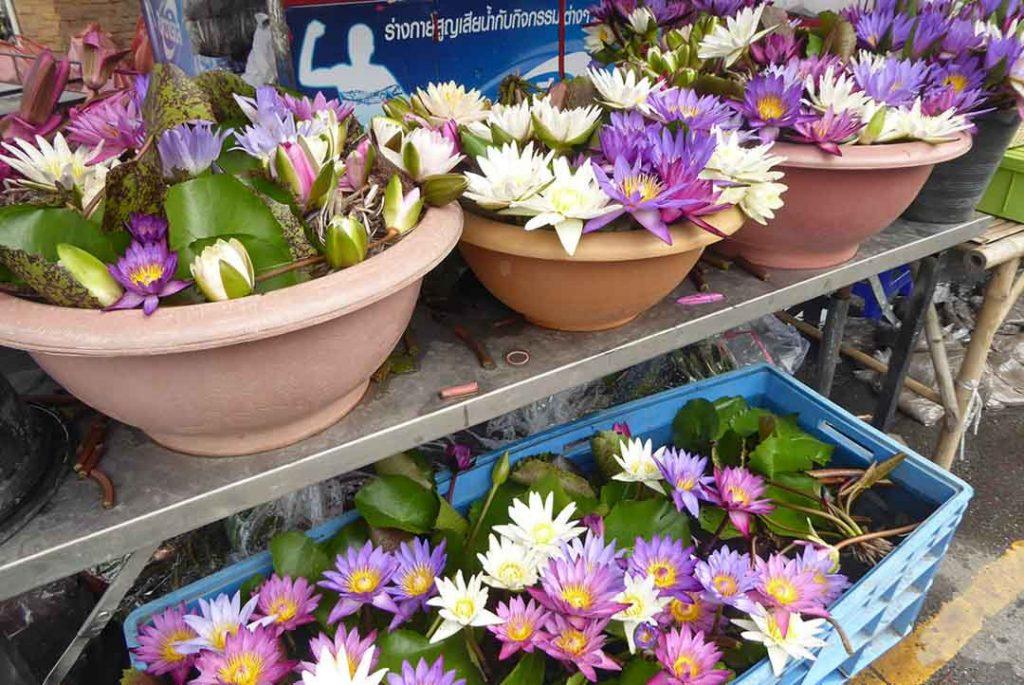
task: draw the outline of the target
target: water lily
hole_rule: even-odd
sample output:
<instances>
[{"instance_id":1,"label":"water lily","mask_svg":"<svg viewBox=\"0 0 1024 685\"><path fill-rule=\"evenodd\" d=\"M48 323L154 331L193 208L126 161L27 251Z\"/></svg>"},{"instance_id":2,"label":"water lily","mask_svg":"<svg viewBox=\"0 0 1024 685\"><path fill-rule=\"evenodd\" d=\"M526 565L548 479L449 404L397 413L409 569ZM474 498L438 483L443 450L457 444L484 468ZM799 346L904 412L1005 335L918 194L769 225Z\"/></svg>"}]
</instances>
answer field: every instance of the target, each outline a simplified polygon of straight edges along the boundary
<instances>
[{"instance_id":1,"label":"water lily","mask_svg":"<svg viewBox=\"0 0 1024 685\"><path fill-rule=\"evenodd\" d=\"M651 575L634 575L626 574L624 578L624 588L613 600L627 606L612 616L612 620L622 621L630 653L636 653L637 646L634 639L634 632L639 626L650 622L660 613L671 600L670 596L661 594L656 586L656 578Z\"/></svg>"},{"instance_id":2,"label":"water lily","mask_svg":"<svg viewBox=\"0 0 1024 685\"><path fill-rule=\"evenodd\" d=\"M518 542L532 549L537 553L546 556L556 553L564 542L576 537L584 531L571 517L575 511L575 503L571 502L555 516L553 511L554 497L550 492L544 499L538 492L530 491L526 504L519 498L514 498L507 512L512 523L494 526L494 532Z\"/></svg>"},{"instance_id":3,"label":"water lily","mask_svg":"<svg viewBox=\"0 0 1024 685\"><path fill-rule=\"evenodd\" d=\"M667 447L654 459L661 475L669 486L674 504L679 511L687 510L695 519L699 513L699 499L707 499L706 487L714 481L712 477L704 475L707 465L707 458L689 454L685 451Z\"/></svg>"},{"instance_id":4,"label":"water lily","mask_svg":"<svg viewBox=\"0 0 1024 685\"><path fill-rule=\"evenodd\" d=\"M702 59L722 58L725 68L733 65L752 43L768 33L771 29L758 30L765 5L760 4L753 8L744 8L733 17L727 17L724 22L718 23L702 40L698 49L698 56Z\"/></svg>"},{"instance_id":5,"label":"water lily","mask_svg":"<svg viewBox=\"0 0 1024 685\"><path fill-rule=\"evenodd\" d=\"M335 560L335 569L323 572L324 579L318 583L322 588L339 593L339 600L328 616L328 623L333 624L357 611L365 604L371 604L385 610L397 613L398 607L385 589L396 571L398 565L393 555L367 541L363 546L350 546L344 554L339 554Z\"/></svg>"},{"instance_id":6,"label":"water lily","mask_svg":"<svg viewBox=\"0 0 1024 685\"><path fill-rule=\"evenodd\" d=\"M141 306L146 316L150 315L157 309L160 299L174 294L188 287L190 282L174 279L178 261L177 252L171 252L163 242L143 244L133 241L116 264L108 266L109 272L125 290L124 295L115 303L106 308L111 310L124 309L131 309Z\"/></svg>"},{"instance_id":7,"label":"water lily","mask_svg":"<svg viewBox=\"0 0 1024 685\"><path fill-rule=\"evenodd\" d=\"M453 580L448 578L438 578L436 582L439 595L428 600L427 604L438 608L442 622L430 639L431 643L439 642L453 635L466 627L482 627L496 625L502 623L502 619L492 612L486 609L488 590L484 586L480 575L471 576L467 583L460 569Z\"/></svg>"},{"instance_id":8,"label":"water lily","mask_svg":"<svg viewBox=\"0 0 1024 685\"><path fill-rule=\"evenodd\" d=\"M413 616L417 611L424 610L429 599L437 593L435 581L443 571L447 560L446 550L446 540L442 541L432 549L428 541L413 539L400 544L395 556L397 567L392 578L392 585L385 590L394 599L397 610L388 630L393 630Z\"/></svg>"},{"instance_id":9,"label":"water lily","mask_svg":"<svg viewBox=\"0 0 1024 685\"><path fill-rule=\"evenodd\" d=\"M464 158L458 151L454 143L439 131L427 128L418 128L402 136L397 150L386 147L381 148L381 154L393 164L418 182L430 176L449 173Z\"/></svg>"},{"instance_id":10,"label":"water lily","mask_svg":"<svg viewBox=\"0 0 1024 685\"><path fill-rule=\"evenodd\" d=\"M640 437L621 441L619 454L613 456L621 471L613 476L613 479L631 483L641 483L658 493L665 494L664 489L660 482L661 476L657 461L663 452L664 447L655 452L653 450L653 444L650 439L643 441Z\"/></svg>"},{"instance_id":11,"label":"water lily","mask_svg":"<svg viewBox=\"0 0 1024 685\"><path fill-rule=\"evenodd\" d=\"M253 616L256 625L271 627L279 636L316 620L313 614L321 599L321 595L315 594L315 587L304 578L279 577L276 573L261 585L257 593L258 599L257 606Z\"/></svg>"},{"instance_id":12,"label":"water lily","mask_svg":"<svg viewBox=\"0 0 1024 685\"><path fill-rule=\"evenodd\" d=\"M97 194L103 191L107 172L117 162L113 158L103 162L93 162L99 150L81 147L72 152L62 133L56 133L52 143L40 136L36 136L34 145L29 140L19 139L11 143L3 143L3 148L8 154L0 156L0 160L8 165L22 177L12 181L17 185L42 190L71 193L83 207L90 205Z\"/></svg>"},{"instance_id":13,"label":"water lily","mask_svg":"<svg viewBox=\"0 0 1024 685\"><path fill-rule=\"evenodd\" d=\"M425 118L433 125L440 125L450 120L454 121L458 124L466 124L484 119L487 115L489 104L477 89L469 89L452 81L442 83L429 83L425 89L417 89L410 99L414 111Z\"/></svg>"},{"instance_id":14,"label":"water lily","mask_svg":"<svg viewBox=\"0 0 1024 685\"><path fill-rule=\"evenodd\" d=\"M191 124L185 123L164 131L156 142L165 178L172 179L182 174L189 177L195 177L205 172L220 155L224 141L230 134L229 130L216 131L210 122L196 122Z\"/></svg>"},{"instance_id":15,"label":"water lily","mask_svg":"<svg viewBox=\"0 0 1024 685\"><path fill-rule=\"evenodd\" d=\"M529 594L547 609L560 615L569 617L576 622L593 619L607 619L625 607L615 598L624 588L621 570L616 566L596 566L581 558L574 560L562 557L551 557L541 569L541 587L527 587Z\"/></svg>"},{"instance_id":16,"label":"water lily","mask_svg":"<svg viewBox=\"0 0 1024 685\"><path fill-rule=\"evenodd\" d=\"M590 682L598 681L597 670L621 671L621 666L604 652L603 647L607 637L602 633L609 620L594 620L577 623L557 614L551 614L545 626L547 637L540 645L541 649L551 657L562 662L568 667L578 669Z\"/></svg>"},{"instance_id":17,"label":"water lily","mask_svg":"<svg viewBox=\"0 0 1024 685\"><path fill-rule=\"evenodd\" d=\"M302 671L302 685L379 685L387 673L387 669L373 670L377 656L375 647L369 646L358 659L355 655L349 655L342 644L335 651L326 646L321 647L313 668Z\"/></svg>"},{"instance_id":18,"label":"water lily","mask_svg":"<svg viewBox=\"0 0 1024 685\"><path fill-rule=\"evenodd\" d=\"M531 105L527 100L514 105L495 104L489 111L487 117L483 123L488 127L493 137L495 129L509 138L522 143L530 139L533 133ZM477 130L471 125L471 130Z\"/></svg>"},{"instance_id":19,"label":"water lily","mask_svg":"<svg viewBox=\"0 0 1024 685\"><path fill-rule=\"evenodd\" d=\"M492 587L514 591L519 591L537 582L539 558L531 549L508 538L493 535L489 535L489 546L486 553L477 555L484 573L483 582Z\"/></svg>"},{"instance_id":20,"label":"water lily","mask_svg":"<svg viewBox=\"0 0 1024 685\"><path fill-rule=\"evenodd\" d=\"M386 228L396 230L403 233L408 231L417 226L424 207L424 202L421 198L421 189L417 187L412 189L408 193L403 192L403 185L398 175L392 175L385 189L382 213Z\"/></svg>"},{"instance_id":21,"label":"water lily","mask_svg":"<svg viewBox=\"0 0 1024 685\"><path fill-rule=\"evenodd\" d=\"M464 196L485 209L496 210L507 208L513 203L524 200L534 195L553 179L551 164L554 153L535 150L532 141L521 148L515 143L507 143L501 146L491 146L487 148L485 154L476 158L481 173L465 172L468 186Z\"/></svg>"},{"instance_id":22,"label":"water lily","mask_svg":"<svg viewBox=\"0 0 1024 685\"><path fill-rule=\"evenodd\" d=\"M191 264L190 269L196 284L209 301L214 302L245 297L253 292L255 284L254 266L245 247L236 237L226 240L220 239L204 248Z\"/></svg>"},{"instance_id":23,"label":"water lily","mask_svg":"<svg viewBox=\"0 0 1024 685\"><path fill-rule=\"evenodd\" d=\"M715 488L711 493L711 500L718 506L726 510L732 523L745 537L749 537L750 519L751 515L762 515L770 513L774 507L769 499L761 499L766 487L763 479L743 467L726 467L722 469L715 467L714 472Z\"/></svg>"},{"instance_id":24,"label":"water lily","mask_svg":"<svg viewBox=\"0 0 1024 685\"><path fill-rule=\"evenodd\" d=\"M600 121L601 109L596 106L562 109L556 108L547 97L534 102L531 111L534 129L538 138L554 150L568 150L587 141Z\"/></svg>"},{"instance_id":25,"label":"water lily","mask_svg":"<svg viewBox=\"0 0 1024 685\"><path fill-rule=\"evenodd\" d=\"M825 152L838 156L842 154L839 146L856 138L863 125L851 112L845 111L837 113L830 108L823 113L813 118L798 122L793 127L795 132L794 139L816 145Z\"/></svg>"},{"instance_id":26,"label":"water lily","mask_svg":"<svg viewBox=\"0 0 1024 685\"><path fill-rule=\"evenodd\" d=\"M700 95L690 88L669 88L651 95L648 100L652 111L659 119L666 123L678 121L690 129L710 131L714 128L730 129L739 126L734 111L719 98L713 95Z\"/></svg>"},{"instance_id":27,"label":"water lily","mask_svg":"<svg viewBox=\"0 0 1024 685\"><path fill-rule=\"evenodd\" d=\"M763 143L776 139L780 129L793 126L806 118L801 111L800 102L804 84L797 80L791 81L782 75L765 73L754 77L747 83L743 102L737 106L749 125L757 131Z\"/></svg>"},{"instance_id":28,"label":"water lily","mask_svg":"<svg viewBox=\"0 0 1024 685\"><path fill-rule=\"evenodd\" d=\"M650 681L651 685L719 685L729 679L731 674L728 670L716 668L722 656L714 641L706 640L703 632L684 627L677 630L672 630L664 634L655 651L655 655L664 670L659 673Z\"/></svg>"},{"instance_id":29,"label":"water lily","mask_svg":"<svg viewBox=\"0 0 1024 685\"><path fill-rule=\"evenodd\" d=\"M819 78L812 75L806 77L804 83L807 102L817 110L822 112L830 109L838 113L850 111L859 116L867 115L870 119L869 107L872 101L869 97L859 90L856 81L843 69L830 64Z\"/></svg>"},{"instance_id":30,"label":"water lily","mask_svg":"<svg viewBox=\"0 0 1024 685\"><path fill-rule=\"evenodd\" d=\"M146 664L145 673L157 676L170 675L176 685L184 685L195 661L195 656L179 649L179 643L192 639L197 635L184 620L186 613L184 607L170 607L164 611L153 616L151 622L140 629L138 637L139 645L131 650L135 657Z\"/></svg>"},{"instance_id":31,"label":"water lily","mask_svg":"<svg viewBox=\"0 0 1024 685\"><path fill-rule=\"evenodd\" d=\"M121 92L92 102L80 108L73 108L69 114L67 128L68 140L79 145L98 149L97 155L89 161L95 163L118 157L127 150L138 150L144 145L146 137L146 127L142 117L137 99L129 93Z\"/></svg>"},{"instance_id":32,"label":"water lily","mask_svg":"<svg viewBox=\"0 0 1024 685\"><path fill-rule=\"evenodd\" d=\"M601 101L608 109L625 110L637 110L645 113L649 111L648 99L655 84L648 78L644 76L638 76L635 71L616 67L610 70L590 68L588 74L590 80L600 95Z\"/></svg>"},{"instance_id":33,"label":"water lily","mask_svg":"<svg viewBox=\"0 0 1024 685\"><path fill-rule=\"evenodd\" d=\"M431 665L422 657L414 668L408 661L403 661L400 673L394 672L388 674L388 685L465 685L465 679L458 677L457 671L445 669L443 656L439 656Z\"/></svg>"},{"instance_id":34,"label":"water lily","mask_svg":"<svg viewBox=\"0 0 1024 685\"><path fill-rule=\"evenodd\" d=\"M703 586L705 592L717 602L738 608L748 612L753 604L746 595L757 585L757 577L752 569L749 555L732 551L726 546L708 555L707 560L697 560L695 570L695 576Z\"/></svg>"},{"instance_id":35,"label":"water lily","mask_svg":"<svg viewBox=\"0 0 1024 685\"><path fill-rule=\"evenodd\" d=\"M209 653L219 653L225 651L228 639L240 632L248 633L247 627L259 601L259 596L254 596L242 606L240 592L230 596L222 594L210 601L200 598L199 603L200 615L185 615L182 620L197 634L194 638L178 643L178 650L185 653L192 654L202 651ZM241 647L241 643L236 643L235 647ZM260 640L261 645L266 640Z\"/></svg>"},{"instance_id":36,"label":"water lily","mask_svg":"<svg viewBox=\"0 0 1024 685\"><path fill-rule=\"evenodd\" d=\"M764 225L783 204L781 197L787 186L778 182L785 174L773 168L783 161L781 157L771 154L772 144L768 143L755 146L744 144L740 132L717 130L715 149L706 167L701 173L702 177L724 182L719 198L721 202L737 205L751 219Z\"/></svg>"},{"instance_id":37,"label":"water lily","mask_svg":"<svg viewBox=\"0 0 1024 685\"><path fill-rule=\"evenodd\" d=\"M377 665L380 654L374 645L377 639L377 631L370 631L364 639L356 628L348 629L343 623L338 625L333 639L322 632L309 641L309 652L316 657L320 657L326 649L331 656L341 663L348 663L350 674L354 674L367 653L369 665L368 671L372 671ZM316 672L316 662L302 662L298 665L300 670Z\"/></svg>"},{"instance_id":38,"label":"water lily","mask_svg":"<svg viewBox=\"0 0 1024 685\"><path fill-rule=\"evenodd\" d=\"M544 629L549 616L548 611L531 599L526 603L520 596L513 596L507 603L501 602L496 609L496 613L503 622L487 628L502 644L498 660L505 660L519 651L530 653L548 637Z\"/></svg>"},{"instance_id":39,"label":"water lily","mask_svg":"<svg viewBox=\"0 0 1024 685\"><path fill-rule=\"evenodd\" d=\"M191 685L274 685L291 672L295 663L287 660L286 655L273 632L258 627L255 631L243 630L228 636L222 651L205 651L200 654L195 665L200 675L191 681Z\"/></svg>"},{"instance_id":40,"label":"water lily","mask_svg":"<svg viewBox=\"0 0 1024 685\"><path fill-rule=\"evenodd\" d=\"M811 650L825 646L825 642L817 636L824 629L825 619L804 620L799 614L790 615L787 630L782 630L774 615L760 606L756 606L747 619L732 619L733 623L744 630L740 635L746 640L762 643L766 647L773 672L776 677L781 676L789 659L805 659L813 662L815 655Z\"/></svg>"},{"instance_id":41,"label":"water lily","mask_svg":"<svg viewBox=\"0 0 1024 685\"><path fill-rule=\"evenodd\" d=\"M935 144L955 140L959 133L973 129L973 124L962 115L951 109L934 116L929 116L922 111L922 102L919 98L909 107L887 110L883 129L877 140L881 142L889 142L903 139L918 140Z\"/></svg>"}]
</instances>

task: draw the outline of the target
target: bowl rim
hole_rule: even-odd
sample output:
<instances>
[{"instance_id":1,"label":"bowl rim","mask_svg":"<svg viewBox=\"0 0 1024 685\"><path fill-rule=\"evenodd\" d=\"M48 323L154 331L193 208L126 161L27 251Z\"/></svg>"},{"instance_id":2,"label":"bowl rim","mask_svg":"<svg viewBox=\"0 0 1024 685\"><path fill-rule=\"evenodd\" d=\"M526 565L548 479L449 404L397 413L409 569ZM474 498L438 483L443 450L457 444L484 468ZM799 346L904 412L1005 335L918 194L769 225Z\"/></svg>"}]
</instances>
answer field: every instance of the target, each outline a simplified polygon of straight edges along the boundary
<instances>
[{"instance_id":1,"label":"bowl rim","mask_svg":"<svg viewBox=\"0 0 1024 685\"><path fill-rule=\"evenodd\" d=\"M961 131L954 140L935 144L919 141L865 145L846 145L841 147L842 155L830 155L813 144L778 141L773 146L770 153L785 158L780 167L832 170L865 170L894 169L932 165L954 159L963 155L971 148L973 140L971 135Z\"/></svg>"},{"instance_id":2,"label":"bowl rim","mask_svg":"<svg viewBox=\"0 0 1024 685\"><path fill-rule=\"evenodd\" d=\"M33 352L87 357L148 356L218 348L277 336L339 318L368 306L418 282L454 248L462 232L463 214L457 202L438 208L429 208L416 228L387 250L344 270L289 287L239 299L180 306L161 307L147 318L140 309L115 311L61 307L0 293L0 345Z\"/></svg>"}]
</instances>

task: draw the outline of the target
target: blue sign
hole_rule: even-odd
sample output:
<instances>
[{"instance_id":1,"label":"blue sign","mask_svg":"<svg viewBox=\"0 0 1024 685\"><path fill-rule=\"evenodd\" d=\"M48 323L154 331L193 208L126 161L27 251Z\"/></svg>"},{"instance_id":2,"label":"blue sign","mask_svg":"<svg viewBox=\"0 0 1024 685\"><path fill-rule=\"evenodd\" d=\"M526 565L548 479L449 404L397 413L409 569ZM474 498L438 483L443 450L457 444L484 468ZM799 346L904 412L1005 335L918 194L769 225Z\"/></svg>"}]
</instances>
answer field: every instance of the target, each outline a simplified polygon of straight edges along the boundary
<instances>
[{"instance_id":1,"label":"blue sign","mask_svg":"<svg viewBox=\"0 0 1024 685\"><path fill-rule=\"evenodd\" d=\"M485 3L474 0L400 0L393 2L338 2L310 4L301 0L286 1L286 19L292 35L292 49L297 85L307 92L321 91L356 105L356 115L363 121L378 113L382 102L392 97L409 94L431 81L452 80L480 90L493 98L503 77L515 72L543 86L559 75L559 0L496 0ZM583 49L583 25L589 21L588 7L593 0L565 2L565 72L570 75L582 72L590 61Z\"/></svg>"},{"instance_id":2,"label":"blue sign","mask_svg":"<svg viewBox=\"0 0 1024 685\"><path fill-rule=\"evenodd\" d=\"M194 51L190 34L185 18L184 4L185 0L143 0L142 8L156 62L174 63L188 74L195 75L203 71L221 68L230 68L229 59L203 56Z\"/></svg>"}]
</instances>

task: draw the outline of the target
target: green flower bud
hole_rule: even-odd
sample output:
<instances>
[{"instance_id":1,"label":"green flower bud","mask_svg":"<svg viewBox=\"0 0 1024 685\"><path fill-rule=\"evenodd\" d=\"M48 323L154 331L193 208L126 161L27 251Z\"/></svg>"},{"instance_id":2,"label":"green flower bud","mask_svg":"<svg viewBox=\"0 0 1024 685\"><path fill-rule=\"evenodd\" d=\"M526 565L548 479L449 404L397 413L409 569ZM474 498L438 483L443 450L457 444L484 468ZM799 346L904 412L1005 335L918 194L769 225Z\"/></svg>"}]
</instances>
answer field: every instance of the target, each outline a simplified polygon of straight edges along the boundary
<instances>
[{"instance_id":1,"label":"green flower bud","mask_svg":"<svg viewBox=\"0 0 1024 685\"><path fill-rule=\"evenodd\" d=\"M117 302L123 294L123 289L110 273L106 265L100 260L86 251L71 244L62 243L57 245L56 249L59 259L58 263L70 273L72 277L94 297L102 306L107 307Z\"/></svg>"},{"instance_id":2,"label":"green flower bud","mask_svg":"<svg viewBox=\"0 0 1024 685\"><path fill-rule=\"evenodd\" d=\"M415 188L407 194L403 194L403 189L401 181L398 175L392 175L385 190L383 212L386 229L394 229L403 233L416 226L423 209L424 203L420 196L420 188Z\"/></svg>"},{"instance_id":3,"label":"green flower bud","mask_svg":"<svg viewBox=\"0 0 1024 685\"><path fill-rule=\"evenodd\" d=\"M361 262L366 258L368 246L368 236L364 224L352 216L334 216L326 227L324 234L324 255L329 266L333 269L342 269Z\"/></svg>"},{"instance_id":4,"label":"green flower bud","mask_svg":"<svg viewBox=\"0 0 1024 685\"><path fill-rule=\"evenodd\" d=\"M421 183L423 201L429 206L443 206L457 200L467 187L468 183L465 177L461 174L440 174L425 178Z\"/></svg>"},{"instance_id":5,"label":"green flower bud","mask_svg":"<svg viewBox=\"0 0 1024 685\"><path fill-rule=\"evenodd\" d=\"M492 483L492 488L496 488L502 485L507 481L510 474L510 460L509 453L507 450L495 463L491 473Z\"/></svg>"},{"instance_id":6,"label":"green flower bud","mask_svg":"<svg viewBox=\"0 0 1024 685\"><path fill-rule=\"evenodd\" d=\"M245 247L239 240L232 238L228 240L218 239L214 244L206 247L194 260L190 266L190 270L197 285L208 301L221 301L249 296L255 288L255 277L253 265Z\"/></svg>"}]
</instances>

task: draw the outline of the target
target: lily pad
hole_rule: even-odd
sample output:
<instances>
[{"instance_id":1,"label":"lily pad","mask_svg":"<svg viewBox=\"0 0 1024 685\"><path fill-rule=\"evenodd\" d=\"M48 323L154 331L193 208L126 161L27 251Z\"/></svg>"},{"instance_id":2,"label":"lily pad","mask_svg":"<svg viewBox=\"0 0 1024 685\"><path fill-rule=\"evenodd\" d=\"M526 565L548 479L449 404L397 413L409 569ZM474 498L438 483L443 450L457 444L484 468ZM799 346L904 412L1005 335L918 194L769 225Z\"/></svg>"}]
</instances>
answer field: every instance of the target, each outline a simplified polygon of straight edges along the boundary
<instances>
[{"instance_id":1,"label":"lily pad","mask_svg":"<svg viewBox=\"0 0 1024 685\"><path fill-rule=\"evenodd\" d=\"M394 528L416 534L424 534L430 531L435 524L440 506L436 494L408 477L397 475L387 475L377 477L364 485L355 495L355 505L371 527Z\"/></svg>"},{"instance_id":2,"label":"lily pad","mask_svg":"<svg viewBox=\"0 0 1024 685\"><path fill-rule=\"evenodd\" d=\"M232 121L245 119L245 115L233 96L237 94L246 97L253 97L256 90L238 75L226 70L211 70L199 74L195 79L195 84L205 95L218 122Z\"/></svg>"},{"instance_id":3,"label":"lily pad","mask_svg":"<svg viewBox=\"0 0 1024 685\"><path fill-rule=\"evenodd\" d=\"M142 159L129 161L115 167L108 172L106 179L103 221L103 230L107 232L123 231L126 223L132 213L162 214L163 201L167 190L156 156L145 155Z\"/></svg>"},{"instance_id":4,"label":"lily pad","mask_svg":"<svg viewBox=\"0 0 1024 685\"><path fill-rule=\"evenodd\" d=\"M71 273L57 263L48 261L42 255L0 247L0 262L19 279L52 304L59 306L92 309L102 308L102 304L72 277Z\"/></svg>"},{"instance_id":5,"label":"lily pad","mask_svg":"<svg viewBox=\"0 0 1024 685\"><path fill-rule=\"evenodd\" d=\"M318 581L325 570L330 567L330 560L324 550L313 540L301 532L295 531L290 531L276 535L270 542L269 547L275 572L280 576L301 577L313 582Z\"/></svg>"},{"instance_id":6,"label":"lily pad","mask_svg":"<svg viewBox=\"0 0 1024 685\"><path fill-rule=\"evenodd\" d=\"M407 661L411 664L417 664L421 658L431 664L439 656L443 656L446 669L454 669L460 677L466 679L466 685L483 685L483 681L479 672L471 660L461 633L440 642L432 644L424 635L408 630L395 630L379 636L376 645L380 652L379 668L385 668L400 673L403 662Z\"/></svg>"},{"instance_id":7,"label":"lily pad","mask_svg":"<svg viewBox=\"0 0 1024 685\"><path fill-rule=\"evenodd\" d=\"M168 63L159 63L154 66L151 72L147 94L142 106L142 114L148 133L155 137L167 130L184 123L197 120L216 121L214 111L207 94L176 65Z\"/></svg>"}]
</instances>

